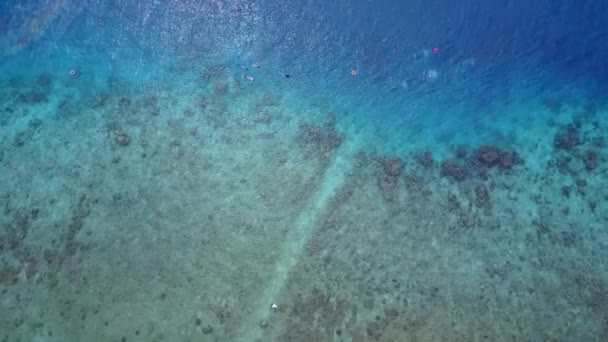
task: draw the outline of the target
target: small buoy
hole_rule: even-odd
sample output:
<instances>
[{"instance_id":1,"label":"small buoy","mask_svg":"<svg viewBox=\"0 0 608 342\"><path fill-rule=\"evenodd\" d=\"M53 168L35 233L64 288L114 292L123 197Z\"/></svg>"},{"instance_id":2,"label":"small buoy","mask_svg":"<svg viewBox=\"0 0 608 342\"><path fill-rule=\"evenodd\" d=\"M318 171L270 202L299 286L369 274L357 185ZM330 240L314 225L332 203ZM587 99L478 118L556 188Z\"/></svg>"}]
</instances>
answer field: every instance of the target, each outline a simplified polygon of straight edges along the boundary
<instances>
[{"instance_id":1,"label":"small buoy","mask_svg":"<svg viewBox=\"0 0 608 342\"><path fill-rule=\"evenodd\" d=\"M350 70L350 74L353 76L355 76L359 73L358 72L357 70L353 68L353 69Z\"/></svg>"}]
</instances>

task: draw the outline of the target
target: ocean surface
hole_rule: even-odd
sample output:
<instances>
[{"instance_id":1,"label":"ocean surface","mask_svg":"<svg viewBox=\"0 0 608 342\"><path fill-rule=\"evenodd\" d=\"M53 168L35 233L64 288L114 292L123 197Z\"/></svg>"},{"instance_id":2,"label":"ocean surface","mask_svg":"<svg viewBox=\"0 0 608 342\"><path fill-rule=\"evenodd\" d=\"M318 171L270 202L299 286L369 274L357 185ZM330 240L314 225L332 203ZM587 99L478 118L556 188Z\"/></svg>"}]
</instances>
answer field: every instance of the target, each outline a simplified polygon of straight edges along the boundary
<instances>
[{"instance_id":1,"label":"ocean surface","mask_svg":"<svg viewBox=\"0 0 608 342\"><path fill-rule=\"evenodd\" d=\"M608 341L608 2L599 0L379 1L113 0L5 0L0 3L0 342L129 341L307 342L326 341Z\"/></svg>"}]
</instances>

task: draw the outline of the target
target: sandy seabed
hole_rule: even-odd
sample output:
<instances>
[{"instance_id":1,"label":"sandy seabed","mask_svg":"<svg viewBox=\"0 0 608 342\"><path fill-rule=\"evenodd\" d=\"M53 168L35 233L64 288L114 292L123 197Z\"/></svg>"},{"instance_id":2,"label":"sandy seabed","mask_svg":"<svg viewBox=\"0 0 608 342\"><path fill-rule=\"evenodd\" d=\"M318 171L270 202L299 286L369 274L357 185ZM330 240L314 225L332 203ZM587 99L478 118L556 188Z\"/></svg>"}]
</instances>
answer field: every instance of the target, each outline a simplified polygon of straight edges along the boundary
<instances>
[{"instance_id":1,"label":"sandy seabed","mask_svg":"<svg viewBox=\"0 0 608 342\"><path fill-rule=\"evenodd\" d=\"M218 65L202 72L197 86L133 92L126 87L80 93L78 79L41 74L31 79L6 79L0 91L0 199L0 341L550 341L590 341L608 339L608 224L605 109L546 98L534 103L513 103L504 111L536 113L530 119L509 122L510 146L477 145L465 146L444 142L439 155L432 146L386 153L381 146L400 142L378 140L373 130L356 128L347 115L323 103L263 90L245 79L228 77L224 68Z\"/></svg>"}]
</instances>

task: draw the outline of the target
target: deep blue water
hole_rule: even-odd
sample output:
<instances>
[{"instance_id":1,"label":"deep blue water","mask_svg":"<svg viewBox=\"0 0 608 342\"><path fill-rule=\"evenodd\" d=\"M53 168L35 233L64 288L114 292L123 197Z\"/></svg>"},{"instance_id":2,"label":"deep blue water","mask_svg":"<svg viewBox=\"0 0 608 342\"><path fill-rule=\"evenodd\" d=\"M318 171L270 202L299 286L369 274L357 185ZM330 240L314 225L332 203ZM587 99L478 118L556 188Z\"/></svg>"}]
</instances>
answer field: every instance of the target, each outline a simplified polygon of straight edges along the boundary
<instances>
[{"instance_id":1,"label":"deep blue water","mask_svg":"<svg viewBox=\"0 0 608 342\"><path fill-rule=\"evenodd\" d=\"M457 104L481 108L511 101L515 97L528 97L551 92L574 85L595 103L602 104L606 101L608 47L606 22L608 5L600 1L577 3L554 1L506 1L446 3L442 1L367 1L345 2L300 1L262 2L220 1L199 2L97 1L83 2L56 0L3 3L2 20L5 36L3 63L10 63L13 58L27 65L40 64L40 59L54 61L57 74L63 74L70 68L94 72L97 82L112 73L137 84L163 82L175 71L167 71L167 66L180 61L182 73L195 70L208 60L231 61L234 67L255 63L265 66L260 72L277 76L279 71L287 72L292 76L290 86L310 94L321 88L327 97L358 97L356 104L349 100L345 110L368 107L366 116L391 122L403 122L403 107L421 105L428 112L437 111L445 114L427 115L431 127L447 121L457 121L464 116L444 113ZM33 13L38 19L35 25L24 25ZM357 69L357 78L350 77L350 69ZM19 39L30 40L22 50ZM437 79L431 79L428 74L437 71ZM177 75L176 82L184 82L184 76ZM463 109L467 116L480 115Z\"/></svg>"},{"instance_id":2,"label":"deep blue water","mask_svg":"<svg viewBox=\"0 0 608 342\"><path fill-rule=\"evenodd\" d=\"M77 2L64 1L7 1L2 4L2 28L4 33L28 31L22 26L32 14L39 16L47 29L30 49L34 50L47 43L59 50L67 58L75 58L64 47L79 47L90 53L98 53L107 60L119 57L136 58L143 63L153 63L163 58L188 55L193 58L214 54L254 54L259 63L267 62L277 68L285 68L314 85L315 81L335 82L352 68L357 68L365 79L365 86L384 87L385 91L407 79L416 84L424 81L424 72L431 68L437 69L454 87L463 86L485 92L487 88L501 88L506 79L517 78L534 80L540 77L550 81L587 83L591 86L605 87L608 72L605 62L608 56L606 18L608 14L608 5L600 1L577 3L554 1L503 1L446 3L442 1L418 1L398 2L386 1L328 2L317 1L248 2L226 1L157 3L136 1L93 1ZM436 47L440 52L427 59L420 56L422 51L430 52Z\"/></svg>"}]
</instances>

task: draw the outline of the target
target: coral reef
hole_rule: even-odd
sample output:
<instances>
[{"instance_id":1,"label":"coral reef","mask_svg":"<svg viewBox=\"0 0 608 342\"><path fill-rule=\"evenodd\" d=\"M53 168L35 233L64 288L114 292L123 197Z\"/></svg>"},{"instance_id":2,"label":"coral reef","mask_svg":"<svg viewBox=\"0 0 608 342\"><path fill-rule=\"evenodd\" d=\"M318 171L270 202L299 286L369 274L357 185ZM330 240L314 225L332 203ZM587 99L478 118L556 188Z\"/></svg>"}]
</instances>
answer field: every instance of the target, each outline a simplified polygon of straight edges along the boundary
<instances>
[{"instance_id":1,"label":"coral reef","mask_svg":"<svg viewBox=\"0 0 608 342\"><path fill-rule=\"evenodd\" d=\"M414 158L418 164L422 166L425 169L431 169L434 165L434 160L432 156L432 152L428 151L427 151L420 154L416 154Z\"/></svg>"},{"instance_id":2,"label":"coral reef","mask_svg":"<svg viewBox=\"0 0 608 342\"><path fill-rule=\"evenodd\" d=\"M391 157L393 158L385 158L381 160L381 163L383 167L384 172L389 176L394 177L398 177L401 173L403 169L404 164L402 160L400 158L396 157Z\"/></svg>"},{"instance_id":3,"label":"coral reef","mask_svg":"<svg viewBox=\"0 0 608 342\"><path fill-rule=\"evenodd\" d=\"M123 132L119 132L121 133L116 133L115 137L115 141L117 145L124 147L129 145L131 141L131 140L130 136L127 133Z\"/></svg>"},{"instance_id":4,"label":"coral reef","mask_svg":"<svg viewBox=\"0 0 608 342\"><path fill-rule=\"evenodd\" d=\"M516 152L506 151L493 146L487 145L482 145L476 151L475 149L474 155L477 161L483 166L489 168L496 166L498 166L503 169L509 169L516 165L521 163L522 161Z\"/></svg>"},{"instance_id":5,"label":"coral reef","mask_svg":"<svg viewBox=\"0 0 608 342\"><path fill-rule=\"evenodd\" d=\"M482 208L488 208L488 209L492 207L491 203L490 192L486 186L482 184L480 184L475 187L474 193L475 191L475 203L477 207Z\"/></svg>"},{"instance_id":6,"label":"coral reef","mask_svg":"<svg viewBox=\"0 0 608 342\"><path fill-rule=\"evenodd\" d=\"M594 170L598 165L598 156L596 152L591 150L585 152L582 158L586 169L589 170Z\"/></svg>"},{"instance_id":7,"label":"coral reef","mask_svg":"<svg viewBox=\"0 0 608 342\"><path fill-rule=\"evenodd\" d=\"M18 100L20 103L27 104L37 104L41 103L48 102L48 95L45 91L37 90L33 89L35 90L31 90L23 92L18 95Z\"/></svg>"},{"instance_id":8,"label":"coral reef","mask_svg":"<svg viewBox=\"0 0 608 342\"><path fill-rule=\"evenodd\" d=\"M553 146L556 152L549 162L549 166L555 168L562 174L566 174L574 176L581 170L593 171L599 167L602 160L599 153L605 146L605 138L599 134L601 126L599 122L595 121L590 124L583 125L581 121L577 119L559 129L554 138Z\"/></svg>"},{"instance_id":9,"label":"coral reef","mask_svg":"<svg viewBox=\"0 0 608 342\"><path fill-rule=\"evenodd\" d=\"M497 167L501 170L508 170L523 162L517 152L505 150L489 145L482 145L475 149L470 157L466 158L467 152L461 147L457 152L459 159L450 159L444 160L441 164L441 176L448 177L455 181L460 182L470 178L478 178L487 179L489 170Z\"/></svg>"},{"instance_id":10,"label":"coral reef","mask_svg":"<svg viewBox=\"0 0 608 342\"><path fill-rule=\"evenodd\" d=\"M389 201L393 201L396 195L396 191L398 190L399 179L403 171L404 163L399 157L381 157L378 161L380 168L377 175L378 184L385 198Z\"/></svg>"},{"instance_id":11,"label":"coral reef","mask_svg":"<svg viewBox=\"0 0 608 342\"><path fill-rule=\"evenodd\" d=\"M307 156L318 158L323 161L327 161L332 156L334 151L341 145L343 140L340 134L338 133L332 120L328 120L324 125L320 125L309 123L305 123L301 125L296 139L299 146L305 151Z\"/></svg>"},{"instance_id":12,"label":"coral reef","mask_svg":"<svg viewBox=\"0 0 608 342\"><path fill-rule=\"evenodd\" d=\"M452 179L458 182L463 181L467 178L467 170L456 161L454 160L444 160L441 164L441 175Z\"/></svg>"},{"instance_id":13,"label":"coral reef","mask_svg":"<svg viewBox=\"0 0 608 342\"><path fill-rule=\"evenodd\" d=\"M573 124L569 124L564 128L560 129L557 133L554 138L553 145L556 149L566 150L570 150L577 146L581 144L581 142L578 131L577 127Z\"/></svg>"},{"instance_id":14,"label":"coral reef","mask_svg":"<svg viewBox=\"0 0 608 342\"><path fill-rule=\"evenodd\" d=\"M214 94L217 96L223 96L227 94L228 92L228 85L225 83L219 82L221 83L216 83L214 89Z\"/></svg>"}]
</instances>

